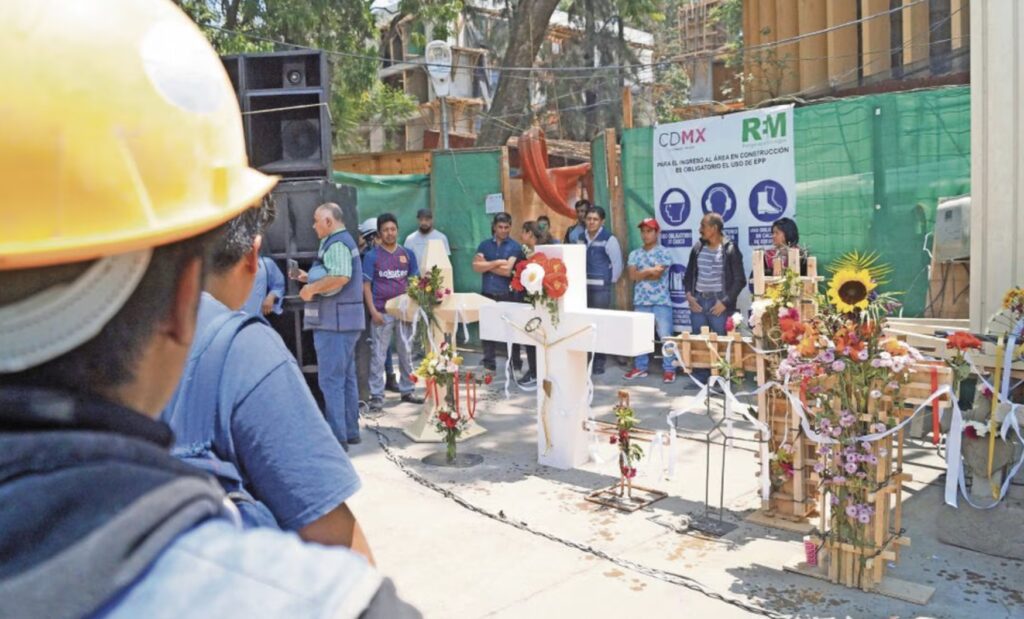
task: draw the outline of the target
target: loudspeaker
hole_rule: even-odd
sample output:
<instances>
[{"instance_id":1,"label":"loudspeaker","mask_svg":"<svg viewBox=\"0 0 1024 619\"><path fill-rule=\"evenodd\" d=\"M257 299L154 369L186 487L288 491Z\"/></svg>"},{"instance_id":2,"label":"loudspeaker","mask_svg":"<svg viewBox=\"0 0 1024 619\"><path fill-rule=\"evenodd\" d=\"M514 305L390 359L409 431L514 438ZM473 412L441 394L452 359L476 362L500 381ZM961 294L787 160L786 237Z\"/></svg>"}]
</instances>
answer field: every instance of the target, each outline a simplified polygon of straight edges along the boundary
<instances>
[{"instance_id":1,"label":"loudspeaker","mask_svg":"<svg viewBox=\"0 0 1024 619\"><path fill-rule=\"evenodd\" d=\"M243 114L243 122L250 163L259 170L289 179L327 178L331 171L331 129L328 108L328 67L325 55L319 51L290 51L229 56L221 58L236 90Z\"/></svg>"},{"instance_id":2,"label":"loudspeaker","mask_svg":"<svg viewBox=\"0 0 1024 619\"><path fill-rule=\"evenodd\" d=\"M282 72L283 80L283 87L288 88L307 87L306 72L306 63L301 60L288 60L283 63L283 68Z\"/></svg>"},{"instance_id":3,"label":"loudspeaker","mask_svg":"<svg viewBox=\"0 0 1024 619\"><path fill-rule=\"evenodd\" d=\"M290 258L310 264L316 255L320 242L313 228L313 214L316 208L325 202L334 202L341 207L346 228L358 235L358 219L356 207L356 190L352 186L336 184L325 179L281 182L272 192L278 215L274 222L264 233L264 245L272 257L283 260Z\"/></svg>"}]
</instances>

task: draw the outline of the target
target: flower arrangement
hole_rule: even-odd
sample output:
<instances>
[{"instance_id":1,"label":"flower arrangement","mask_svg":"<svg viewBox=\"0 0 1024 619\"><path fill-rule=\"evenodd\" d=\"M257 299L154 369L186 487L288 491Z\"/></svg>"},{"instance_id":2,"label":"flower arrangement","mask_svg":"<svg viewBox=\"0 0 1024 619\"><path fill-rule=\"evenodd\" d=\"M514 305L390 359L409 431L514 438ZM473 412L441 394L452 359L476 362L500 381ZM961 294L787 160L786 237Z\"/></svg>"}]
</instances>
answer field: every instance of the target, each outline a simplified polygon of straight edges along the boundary
<instances>
[{"instance_id":1,"label":"flower arrangement","mask_svg":"<svg viewBox=\"0 0 1024 619\"><path fill-rule=\"evenodd\" d=\"M620 479L619 496L631 496L632 482L637 473L636 465L643 457L643 449L632 440L631 432L639 423L632 408L626 402L620 402L613 410L616 416L616 424L617 434L610 437L610 443L619 445L619 455Z\"/></svg>"},{"instance_id":2,"label":"flower arrangement","mask_svg":"<svg viewBox=\"0 0 1024 619\"><path fill-rule=\"evenodd\" d=\"M568 285L567 271L564 262L557 258L550 258L541 252L536 252L530 258L517 262L510 286L512 291L524 294L526 301L536 308L538 304L543 304L547 309L551 317L552 324L558 326L558 301L566 292Z\"/></svg>"},{"instance_id":3,"label":"flower arrangement","mask_svg":"<svg viewBox=\"0 0 1024 619\"><path fill-rule=\"evenodd\" d=\"M786 347L786 355L779 364L777 374L780 380L799 386L801 401L810 404L810 422L816 433L835 442L819 444L818 458L813 467L832 507L828 535L838 543L865 546L875 543L868 526L875 512L867 499L876 489L875 467L888 455L883 443L864 440L863 436L884 432L895 423L895 418L879 413L884 409L902 407L901 388L908 382L913 364L924 358L917 350L883 333L886 317L900 306L892 294L878 292L879 276L886 271L874 266L874 257L853 255L833 271L825 297L819 300L819 315L803 320L795 308L777 307L778 338ZM782 470L782 456L773 461Z\"/></svg>"},{"instance_id":4,"label":"flower arrangement","mask_svg":"<svg viewBox=\"0 0 1024 619\"><path fill-rule=\"evenodd\" d=\"M972 350L981 350L982 342L975 336L967 332L954 332L946 337L946 349L954 351L953 356L945 361L953 371L953 388L954 394L959 395L961 382L971 374L970 364L965 355Z\"/></svg>"},{"instance_id":5,"label":"flower arrangement","mask_svg":"<svg viewBox=\"0 0 1024 619\"><path fill-rule=\"evenodd\" d=\"M786 445L784 444L779 447L777 451L770 456L770 472L772 485L773 489L779 489L794 476L793 451Z\"/></svg>"},{"instance_id":6,"label":"flower arrangement","mask_svg":"<svg viewBox=\"0 0 1024 619\"><path fill-rule=\"evenodd\" d=\"M446 297L452 293L451 289L444 286L443 277L439 267L435 265L425 274L421 276L411 276L408 281L407 294L421 309L426 319L426 324L423 329L417 330L417 336L424 351L430 351L430 329L439 327L434 311L442 303Z\"/></svg>"},{"instance_id":7,"label":"flower arrangement","mask_svg":"<svg viewBox=\"0 0 1024 619\"><path fill-rule=\"evenodd\" d=\"M441 343L436 351L428 351L426 355L410 378L416 383L421 378L425 380L427 394L434 406L434 421L436 430L444 436L449 464L455 462L457 454L456 448L457 440L468 425L475 417L477 401L477 387L481 384L490 384L493 378L489 373L480 378L470 372L462 373L460 369L463 361L452 344L446 341Z\"/></svg>"}]
</instances>

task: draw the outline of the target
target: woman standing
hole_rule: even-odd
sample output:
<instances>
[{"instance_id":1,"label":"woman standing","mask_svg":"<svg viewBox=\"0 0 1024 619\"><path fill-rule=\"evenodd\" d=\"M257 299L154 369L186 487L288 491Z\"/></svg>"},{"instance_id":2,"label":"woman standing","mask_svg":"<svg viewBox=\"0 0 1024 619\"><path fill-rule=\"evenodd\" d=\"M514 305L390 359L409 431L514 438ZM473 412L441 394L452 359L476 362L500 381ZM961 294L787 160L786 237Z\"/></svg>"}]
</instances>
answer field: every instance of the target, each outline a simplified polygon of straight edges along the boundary
<instances>
[{"instance_id":1,"label":"woman standing","mask_svg":"<svg viewBox=\"0 0 1024 619\"><path fill-rule=\"evenodd\" d=\"M783 271L789 268L788 261L789 250L793 248L800 250L800 275L806 275L806 253L799 245L799 232L795 221L786 216L775 221L772 225L772 231L773 247L764 252L764 266L766 274L773 274L775 263L779 262Z\"/></svg>"}]
</instances>

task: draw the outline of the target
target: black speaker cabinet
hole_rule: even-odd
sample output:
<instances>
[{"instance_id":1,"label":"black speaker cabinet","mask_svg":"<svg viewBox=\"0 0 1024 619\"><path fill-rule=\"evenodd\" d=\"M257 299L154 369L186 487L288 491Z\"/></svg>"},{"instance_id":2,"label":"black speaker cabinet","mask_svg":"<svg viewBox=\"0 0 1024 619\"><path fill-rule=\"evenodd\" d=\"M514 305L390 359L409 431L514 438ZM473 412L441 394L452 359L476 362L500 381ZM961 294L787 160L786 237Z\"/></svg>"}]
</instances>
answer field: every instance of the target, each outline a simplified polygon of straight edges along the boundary
<instances>
[{"instance_id":1,"label":"black speaker cabinet","mask_svg":"<svg viewBox=\"0 0 1024 619\"><path fill-rule=\"evenodd\" d=\"M240 101L250 164L266 173L278 175L286 179L328 178L332 169L330 116L327 107L329 99L329 73L325 55L318 51L290 51L227 56L222 58Z\"/></svg>"},{"instance_id":2,"label":"black speaker cabinet","mask_svg":"<svg viewBox=\"0 0 1024 619\"><path fill-rule=\"evenodd\" d=\"M263 252L272 258L287 277L289 259L296 261L301 268L308 271L317 254L320 242L313 228L313 213L318 206L331 201L341 207L346 228L358 235L357 193L354 187L336 184L325 179L311 180L286 180L279 183L272 193L277 211L276 219L264 233ZM300 283L287 279L284 314L271 317L270 322L298 361L307 378L315 397L322 408L322 397L316 383L317 362L311 332L302 330L302 300L297 297Z\"/></svg>"}]
</instances>

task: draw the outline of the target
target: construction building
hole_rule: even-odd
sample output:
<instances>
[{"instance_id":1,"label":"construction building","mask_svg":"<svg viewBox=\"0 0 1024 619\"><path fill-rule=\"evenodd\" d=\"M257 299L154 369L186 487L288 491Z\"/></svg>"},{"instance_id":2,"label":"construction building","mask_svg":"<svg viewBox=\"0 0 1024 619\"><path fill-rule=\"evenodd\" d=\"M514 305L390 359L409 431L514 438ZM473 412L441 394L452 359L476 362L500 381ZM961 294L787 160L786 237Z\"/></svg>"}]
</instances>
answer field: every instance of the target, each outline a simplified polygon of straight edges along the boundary
<instances>
[{"instance_id":1,"label":"construction building","mask_svg":"<svg viewBox=\"0 0 1024 619\"><path fill-rule=\"evenodd\" d=\"M834 94L857 94L969 82L970 0L743 0L744 67L742 76L745 102L749 105L780 97L809 98Z\"/></svg>"}]
</instances>

